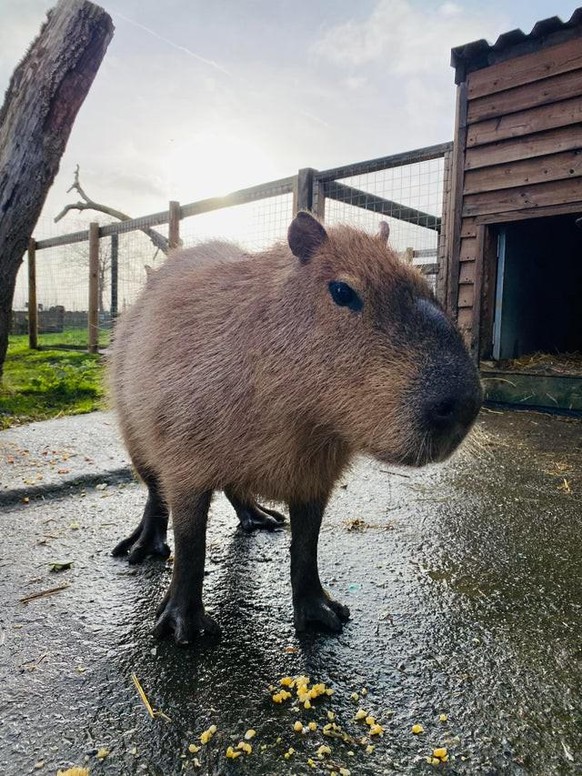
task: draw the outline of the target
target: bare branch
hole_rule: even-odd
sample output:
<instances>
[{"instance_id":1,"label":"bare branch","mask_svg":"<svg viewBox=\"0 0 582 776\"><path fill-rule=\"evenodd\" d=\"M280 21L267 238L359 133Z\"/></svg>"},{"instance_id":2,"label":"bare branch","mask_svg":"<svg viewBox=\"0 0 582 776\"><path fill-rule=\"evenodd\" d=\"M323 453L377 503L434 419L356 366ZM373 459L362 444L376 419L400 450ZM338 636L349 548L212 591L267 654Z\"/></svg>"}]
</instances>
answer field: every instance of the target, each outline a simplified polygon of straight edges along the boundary
<instances>
[{"instance_id":1,"label":"bare branch","mask_svg":"<svg viewBox=\"0 0 582 776\"><path fill-rule=\"evenodd\" d=\"M61 220L66 214L72 210L92 210L104 213L121 221L126 221L131 220L131 216L116 209L95 201L88 196L81 186L79 179L79 165L77 165L74 175L74 182L66 193L76 190L84 201L66 205L63 209L54 219L55 223ZM167 254L169 250L168 240L161 234L155 230L147 227L145 227L140 230L147 235L157 249Z\"/></svg>"}]
</instances>

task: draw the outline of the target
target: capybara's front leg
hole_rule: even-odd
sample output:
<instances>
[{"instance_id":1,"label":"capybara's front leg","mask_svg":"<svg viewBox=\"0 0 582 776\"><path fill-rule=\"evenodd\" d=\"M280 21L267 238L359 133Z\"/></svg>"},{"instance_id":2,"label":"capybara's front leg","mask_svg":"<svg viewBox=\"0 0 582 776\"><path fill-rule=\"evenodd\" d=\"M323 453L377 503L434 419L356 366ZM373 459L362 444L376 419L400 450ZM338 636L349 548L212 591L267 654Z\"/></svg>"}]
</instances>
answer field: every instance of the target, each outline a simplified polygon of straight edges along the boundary
<instances>
[{"instance_id":1,"label":"capybara's front leg","mask_svg":"<svg viewBox=\"0 0 582 776\"><path fill-rule=\"evenodd\" d=\"M204 574L207 515L213 491L204 491L183 496L171 501L175 545L173 571L170 587L157 611L158 619L153 633L159 639L172 632L177 645L187 645L203 632L209 635L218 636L221 630L216 622L205 613L202 601L202 590Z\"/></svg>"},{"instance_id":2,"label":"capybara's front leg","mask_svg":"<svg viewBox=\"0 0 582 776\"><path fill-rule=\"evenodd\" d=\"M291 545L291 578L293 594L294 616L294 625L299 632L311 627L336 632L341 631L342 623L349 619L350 613L347 607L332 599L322 586L319 577L317 561L317 549L319 532L325 504L325 500L290 504L290 511L292 538Z\"/></svg>"},{"instance_id":3,"label":"capybara's front leg","mask_svg":"<svg viewBox=\"0 0 582 776\"><path fill-rule=\"evenodd\" d=\"M227 487L224 491L226 496L234 508L239 519L241 527L244 531L249 532L259 529L272 531L281 528L285 521L285 516L275 510L266 507L258 504L254 499L244 498L240 498L232 488Z\"/></svg>"}]
</instances>

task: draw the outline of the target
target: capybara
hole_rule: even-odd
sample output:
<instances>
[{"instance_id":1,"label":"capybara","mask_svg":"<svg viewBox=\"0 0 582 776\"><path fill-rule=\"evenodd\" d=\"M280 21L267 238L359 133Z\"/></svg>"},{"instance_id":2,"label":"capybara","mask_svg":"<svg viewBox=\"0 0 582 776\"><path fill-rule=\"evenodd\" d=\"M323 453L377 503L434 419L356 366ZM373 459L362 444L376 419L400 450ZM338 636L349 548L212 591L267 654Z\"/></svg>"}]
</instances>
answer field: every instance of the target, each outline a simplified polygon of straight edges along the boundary
<instances>
[{"instance_id":1,"label":"capybara","mask_svg":"<svg viewBox=\"0 0 582 776\"><path fill-rule=\"evenodd\" d=\"M401 261L387 245L388 225L383 223L376 237L342 224L328 229L307 212L299 212L288 228L288 244L281 243L262 253L248 254L231 243L213 242L177 252L151 277L135 305L121 318L115 334L111 366L112 393L127 448L137 472L148 487L148 498L139 527L112 551L137 563L149 554L169 555L165 534L171 511L175 543L172 582L159 608L155 635L171 633L178 644L188 644L199 632L219 633L218 625L204 612L202 597L207 515L213 492L223 490L245 529L278 527L284 519L278 512L257 503L256 499L287 503L291 525L291 577L295 626L299 631L311 626L339 632L350 611L324 591L318 574L317 549L321 520L335 483L358 452L391 464L417 466L444 460L462 441L477 415L483 397L478 374L458 331L441 308L420 272Z\"/></svg>"}]
</instances>

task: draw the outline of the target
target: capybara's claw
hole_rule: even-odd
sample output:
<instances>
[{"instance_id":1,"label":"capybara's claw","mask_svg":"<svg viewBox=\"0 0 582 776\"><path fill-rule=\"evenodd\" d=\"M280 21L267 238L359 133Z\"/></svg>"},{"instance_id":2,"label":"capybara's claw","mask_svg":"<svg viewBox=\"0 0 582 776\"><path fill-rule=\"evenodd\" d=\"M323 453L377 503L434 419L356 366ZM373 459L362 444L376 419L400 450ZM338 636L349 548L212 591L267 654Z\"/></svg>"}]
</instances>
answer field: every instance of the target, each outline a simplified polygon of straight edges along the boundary
<instances>
[{"instance_id":1,"label":"capybara's claw","mask_svg":"<svg viewBox=\"0 0 582 776\"><path fill-rule=\"evenodd\" d=\"M149 530L144 530L142 521L136 530L128 537L117 544L112 551L112 556L117 557L128 555L128 562L132 565L141 563L147 556L157 556L165 559L169 557L171 551L165 540L165 529L154 530L153 524L148 526Z\"/></svg>"},{"instance_id":2,"label":"capybara's claw","mask_svg":"<svg viewBox=\"0 0 582 776\"><path fill-rule=\"evenodd\" d=\"M349 620L350 612L347 607L329 597L326 592L320 594L302 598L294 603L294 623L296 630L300 632L310 629L330 631L334 633L342 632L343 622Z\"/></svg>"},{"instance_id":3,"label":"capybara's claw","mask_svg":"<svg viewBox=\"0 0 582 776\"><path fill-rule=\"evenodd\" d=\"M282 527L286 520L285 516L275 510L270 509L260 505L255 502L236 509L240 524L242 529L247 532L251 532L255 530L276 530Z\"/></svg>"},{"instance_id":4,"label":"capybara's claw","mask_svg":"<svg viewBox=\"0 0 582 776\"><path fill-rule=\"evenodd\" d=\"M153 556L160 557L165 560L170 556L171 552L170 547L164 542L155 542L145 543L137 542L132 548L128 556L128 561L130 565L140 564L146 557Z\"/></svg>"},{"instance_id":5,"label":"capybara's claw","mask_svg":"<svg viewBox=\"0 0 582 776\"><path fill-rule=\"evenodd\" d=\"M218 624L208 615L204 611L203 607L186 607L174 602L166 597L158 609L158 619L153 631L155 637L161 639L171 634L178 646L188 646L203 634L210 637L217 638L221 637L221 630Z\"/></svg>"}]
</instances>

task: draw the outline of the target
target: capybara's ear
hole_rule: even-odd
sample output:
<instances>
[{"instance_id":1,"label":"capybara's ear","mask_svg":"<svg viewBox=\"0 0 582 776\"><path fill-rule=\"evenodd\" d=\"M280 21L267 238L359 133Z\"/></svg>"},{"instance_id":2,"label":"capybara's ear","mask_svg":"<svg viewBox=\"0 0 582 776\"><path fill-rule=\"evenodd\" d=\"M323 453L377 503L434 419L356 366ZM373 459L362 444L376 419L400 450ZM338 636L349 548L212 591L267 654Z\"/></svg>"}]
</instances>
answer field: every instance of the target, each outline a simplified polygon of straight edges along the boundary
<instances>
[{"instance_id":1,"label":"capybara's ear","mask_svg":"<svg viewBox=\"0 0 582 776\"><path fill-rule=\"evenodd\" d=\"M380 221L379 224L379 228L378 237L382 242L387 243L389 238L390 232L390 227L387 221Z\"/></svg>"},{"instance_id":2,"label":"capybara's ear","mask_svg":"<svg viewBox=\"0 0 582 776\"><path fill-rule=\"evenodd\" d=\"M323 226L308 212L300 211L290 225L288 231L288 244L293 254L303 263L307 263L314 254L327 239L327 234Z\"/></svg>"}]
</instances>

